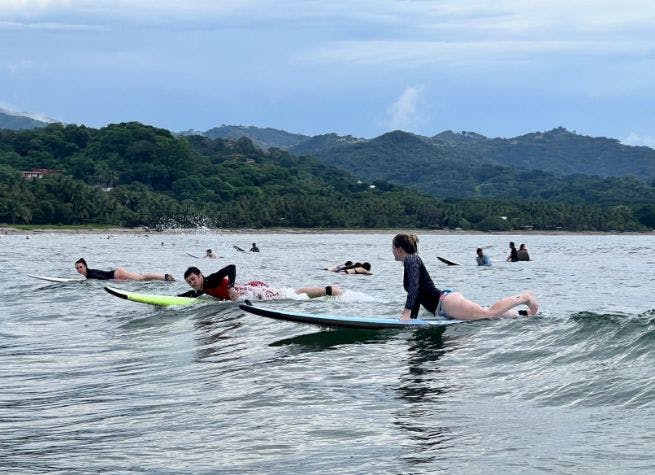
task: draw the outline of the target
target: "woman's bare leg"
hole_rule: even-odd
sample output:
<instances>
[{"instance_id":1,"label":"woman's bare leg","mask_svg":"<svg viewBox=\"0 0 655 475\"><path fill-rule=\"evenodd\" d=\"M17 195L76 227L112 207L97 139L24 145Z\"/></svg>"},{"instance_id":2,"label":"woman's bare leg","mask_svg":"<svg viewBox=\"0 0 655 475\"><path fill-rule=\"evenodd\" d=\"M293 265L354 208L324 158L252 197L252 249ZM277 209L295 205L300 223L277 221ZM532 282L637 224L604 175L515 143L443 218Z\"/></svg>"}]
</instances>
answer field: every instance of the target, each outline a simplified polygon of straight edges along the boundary
<instances>
[{"instance_id":1,"label":"woman's bare leg","mask_svg":"<svg viewBox=\"0 0 655 475\"><path fill-rule=\"evenodd\" d=\"M326 296L327 292L326 287L312 286L314 287L305 287L294 290L296 294L304 293L310 298L314 298ZM331 286L331 296L337 296L342 295L343 292L341 290L338 286Z\"/></svg>"},{"instance_id":2,"label":"woman's bare leg","mask_svg":"<svg viewBox=\"0 0 655 475\"><path fill-rule=\"evenodd\" d=\"M521 305L525 305L529 307L528 315L535 315L538 310L538 303L532 294L528 292L518 295L503 298L494 304L488 309L463 297L461 293L454 292L447 295L442 302L442 311L451 318L463 320L474 320L487 318L509 316L507 317L517 316L516 312L509 312L515 307Z\"/></svg>"},{"instance_id":3,"label":"woman's bare leg","mask_svg":"<svg viewBox=\"0 0 655 475\"><path fill-rule=\"evenodd\" d=\"M462 320L474 320L488 318L495 316L486 308L463 297L463 295L459 292L451 292L441 301L441 311L451 318Z\"/></svg>"},{"instance_id":4,"label":"woman's bare leg","mask_svg":"<svg viewBox=\"0 0 655 475\"><path fill-rule=\"evenodd\" d=\"M157 280L167 280L165 274L155 273L148 273L142 274L134 272L129 271L123 268L118 267L114 272L114 278L118 280L150 281ZM169 275L169 280L174 281L173 277Z\"/></svg>"},{"instance_id":5,"label":"woman's bare leg","mask_svg":"<svg viewBox=\"0 0 655 475\"><path fill-rule=\"evenodd\" d=\"M502 316L515 307L519 305L525 305L529 307L528 315L532 316L536 314L538 310L538 304L533 295L529 291L518 295L506 297L498 301L489 308L489 312L496 316Z\"/></svg>"}]
</instances>

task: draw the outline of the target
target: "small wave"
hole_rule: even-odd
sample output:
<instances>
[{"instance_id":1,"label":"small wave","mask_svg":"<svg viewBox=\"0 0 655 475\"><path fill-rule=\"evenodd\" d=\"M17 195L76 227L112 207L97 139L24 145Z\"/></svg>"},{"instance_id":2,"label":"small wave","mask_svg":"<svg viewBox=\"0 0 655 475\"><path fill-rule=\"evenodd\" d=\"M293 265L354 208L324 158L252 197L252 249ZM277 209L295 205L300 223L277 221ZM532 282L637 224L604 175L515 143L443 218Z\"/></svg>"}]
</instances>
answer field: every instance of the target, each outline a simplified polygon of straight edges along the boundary
<instances>
[{"instance_id":1,"label":"small wave","mask_svg":"<svg viewBox=\"0 0 655 475\"><path fill-rule=\"evenodd\" d=\"M655 310L649 310L641 314L617 313L578 312L569 316L569 321L592 328L601 327L613 327L631 325L642 326L655 325Z\"/></svg>"}]
</instances>

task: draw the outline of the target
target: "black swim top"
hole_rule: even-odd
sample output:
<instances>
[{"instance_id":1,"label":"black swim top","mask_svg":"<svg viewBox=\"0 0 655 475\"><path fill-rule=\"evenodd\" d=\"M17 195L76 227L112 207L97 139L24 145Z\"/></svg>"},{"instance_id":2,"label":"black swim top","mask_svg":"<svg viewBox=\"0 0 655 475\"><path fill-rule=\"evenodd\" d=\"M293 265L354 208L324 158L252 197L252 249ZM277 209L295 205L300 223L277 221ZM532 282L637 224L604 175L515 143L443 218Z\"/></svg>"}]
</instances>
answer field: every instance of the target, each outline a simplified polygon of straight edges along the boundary
<instances>
[{"instance_id":1,"label":"black swim top","mask_svg":"<svg viewBox=\"0 0 655 475\"><path fill-rule=\"evenodd\" d=\"M416 318L421 304L430 312L434 314L436 311L441 293L439 289L435 286L429 274L420 257L416 254L408 254L403 261L404 267L403 285L407 293L407 298L405 308L411 309L411 318Z\"/></svg>"},{"instance_id":2,"label":"black swim top","mask_svg":"<svg viewBox=\"0 0 655 475\"><path fill-rule=\"evenodd\" d=\"M87 268L86 278L89 279L105 280L109 280L114 279L114 270L109 271L105 271L96 269L91 269Z\"/></svg>"}]
</instances>

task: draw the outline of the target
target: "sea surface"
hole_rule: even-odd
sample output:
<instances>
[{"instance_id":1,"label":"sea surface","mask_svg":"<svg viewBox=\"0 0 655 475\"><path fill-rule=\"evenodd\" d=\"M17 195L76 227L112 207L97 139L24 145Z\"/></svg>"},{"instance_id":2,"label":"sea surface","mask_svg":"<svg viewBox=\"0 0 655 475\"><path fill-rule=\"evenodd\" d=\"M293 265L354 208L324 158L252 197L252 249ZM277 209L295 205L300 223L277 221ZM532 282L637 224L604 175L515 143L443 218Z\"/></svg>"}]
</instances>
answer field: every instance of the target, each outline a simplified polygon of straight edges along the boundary
<instances>
[{"instance_id":1,"label":"sea surface","mask_svg":"<svg viewBox=\"0 0 655 475\"><path fill-rule=\"evenodd\" d=\"M392 258L391 233L224 233L206 230L197 232L144 234L59 234L1 235L0 398L0 473L309 473L344 474L381 473L655 473L655 301L653 294L655 235L420 234L420 253L438 287L450 287L483 304L529 288L539 299L540 311L537 317L480 321L440 329L410 331L331 330L271 320L242 312L235 303L218 302L195 306L160 309L112 297L98 280L49 285L25 274L76 278L73 261L84 256L91 268L170 272L179 282L112 282L117 287L146 293L175 294L187 289L181 274L191 264L208 274L229 263L237 264L237 282L258 279L280 289L331 284L346 289L343 297L266 301L268 307L320 313L398 317L404 304L401 264ZM347 260L371 262L374 276L338 275L323 269ZM527 244L532 262L505 263L509 240ZM482 246L495 263L490 269L475 266L475 248ZM198 259L208 247L223 258L215 260ZM233 246L247 249L256 241L261 253L240 253ZM461 263L446 267L436 256Z\"/></svg>"}]
</instances>

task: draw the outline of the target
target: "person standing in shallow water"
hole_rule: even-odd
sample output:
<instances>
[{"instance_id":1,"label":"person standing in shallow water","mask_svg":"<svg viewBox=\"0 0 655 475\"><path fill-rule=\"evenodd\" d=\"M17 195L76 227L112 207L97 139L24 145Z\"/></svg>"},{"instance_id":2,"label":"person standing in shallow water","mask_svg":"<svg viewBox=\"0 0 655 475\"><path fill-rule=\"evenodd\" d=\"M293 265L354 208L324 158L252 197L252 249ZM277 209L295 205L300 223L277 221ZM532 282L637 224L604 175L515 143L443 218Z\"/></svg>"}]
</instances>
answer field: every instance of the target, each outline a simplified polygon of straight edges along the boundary
<instances>
[{"instance_id":1,"label":"person standing in shallow water","mask_svg":"<svg viewBox=\"0 0 655 475\"><path fill-rule=\"evenodd\" d=\"M476 253L476 261L478 266L492 266L492 262L490 258L488 256L484 254L482 248L477 248Z\"/></svg>"},{"instance_id":2,"label":"person standing in shallow water","mask_svg":"<svg viewBox=\"0 0 655 475\"><path fill-rule=\"evenodd\" d=\"M421 305L431 313L448 318L462 320L474 320L497 317L515 317L520 315L533 316L538 312L538 304L534 296L529 291L517 295L505 297L501 299L488 308L467 299L459 292L438 289L433 282L418 253L418 239L416 235L398 234L392 239L392 250L395 260L402 262L404 267L403 285L407 293L406 302L401 314L401 320L407 320L417 317ZM528 310L515 311L514 308L521 305L527 306Z\"/></svg>"},{"instance_id":3,"label":"person standing in shallow water","mask_svg":"<svg viewBox=\"0 0 655 475\"><path fill-rule=\"evenodd\" d=\"M506 261L517 262L518 260L518 252L513 241L509 243L510 253L507 258Z\"/></svg>"},{"instance_id":4,"label":"person standing in shallow water","mask_svg":"<svg viewBox=\"0 0 655 475\"><path fill-rule=\"evenodd\" d=\"M252 252L260 252L259 248L257 247L256 243L252 243L252 246L249 251Z\"/></svg>"},{"instance_id":5,"label":"person standing in shallow water","mask_svg":"<svg viewBox=\"0 0 655 475\"><path fill-rule=\"evenodd\" d=\"M517 252L517 260L520 261L529 261L530 259L529 254L527 248L525 244L520 244L520 246Z\"/></svg>"}]
</instances>

